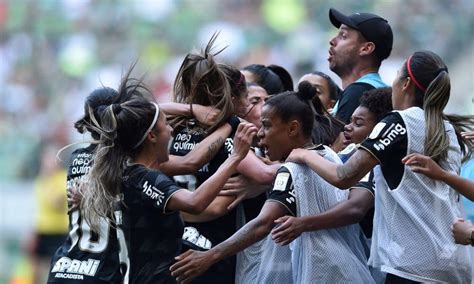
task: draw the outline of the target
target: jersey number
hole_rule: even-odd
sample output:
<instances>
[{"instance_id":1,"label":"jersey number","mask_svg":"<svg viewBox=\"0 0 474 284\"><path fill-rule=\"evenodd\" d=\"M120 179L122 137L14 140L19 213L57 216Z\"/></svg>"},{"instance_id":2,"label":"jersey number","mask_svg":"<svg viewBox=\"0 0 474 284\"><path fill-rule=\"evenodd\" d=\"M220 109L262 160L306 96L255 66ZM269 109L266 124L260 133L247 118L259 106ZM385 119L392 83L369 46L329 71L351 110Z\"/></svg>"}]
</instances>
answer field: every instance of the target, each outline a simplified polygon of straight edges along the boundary
<instances>
[{"instance_id":1,"label":"jersey number","mask_svg":"<svg viewBox=\"0 0 474 284\"><path fill-rule=\"evenodd\" d=\"M72 228L70 232L71 239L72 241L72 245L69 251L77 244L80 250L89 252L94 253L99 253L103 251L107 248L108 243L109 231L109 222L105 220L101 219L99 227L98 237L97 241L92 239L92 231L90 227L84 219L79 222L80 216L80 210L76 210L72 212L71 217ZM79 237L79 230L81 231L81 235Z\"/></svg>"}]
</instances>

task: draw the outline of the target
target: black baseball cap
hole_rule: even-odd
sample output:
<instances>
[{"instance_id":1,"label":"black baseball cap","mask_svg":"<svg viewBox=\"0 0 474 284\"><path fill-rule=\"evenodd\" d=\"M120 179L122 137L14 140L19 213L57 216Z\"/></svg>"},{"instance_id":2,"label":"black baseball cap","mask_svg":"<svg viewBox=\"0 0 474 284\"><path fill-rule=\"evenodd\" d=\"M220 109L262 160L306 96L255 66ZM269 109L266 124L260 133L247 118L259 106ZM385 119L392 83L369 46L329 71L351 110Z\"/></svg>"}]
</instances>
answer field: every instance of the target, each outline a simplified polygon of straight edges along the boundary
<instances>
[{"instance_id":1,"label":"black baseball cap","mask_svg":"<svg viewBox=\"0 0 474 284\"><path fill-rule=\"evenodd\" d=\"M368 13L356 13L348 16L343 14L332 7L329 11L329 18L332 24L337 28L344 24L358 31L369 41L375 43L375 52L379 59L382 60L387 59L391 52L393 43L393 35L392 30L386 19L374 14Z\"/></svg>"}]
</instances>

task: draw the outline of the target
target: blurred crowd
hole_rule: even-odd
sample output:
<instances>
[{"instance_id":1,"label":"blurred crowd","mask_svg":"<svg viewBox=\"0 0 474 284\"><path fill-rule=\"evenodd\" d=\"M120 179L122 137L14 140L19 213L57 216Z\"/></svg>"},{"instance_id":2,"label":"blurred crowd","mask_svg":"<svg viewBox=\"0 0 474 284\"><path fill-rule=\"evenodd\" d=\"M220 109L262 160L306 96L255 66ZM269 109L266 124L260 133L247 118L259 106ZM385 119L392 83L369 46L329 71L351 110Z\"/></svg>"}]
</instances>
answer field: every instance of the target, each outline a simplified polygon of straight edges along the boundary
<instances>
[{"instance_id":1,"label":"blurred crowd","mask_svg":"<svg viewBox=\"0 0 474 284\"><path fill-rule=\"evenodd\" d=\"M159 101L167 101L181 57L194 47L199 49L214 31L221 30L220 47L228 46L222 59L237 66L244 66L248 63L276 63L286 68L296 77L314 70L324 71L333 76L327 68L327 47L331 32L330 23L326 20L328 8L333 5L347 11L366 10L383 13L392 24L395 33L399 35L394 43L394 51L411 51L428 46L442 56L450 66L459 61L473 60L473 49L474 3L468 0L448 1L368 1L318 1L278 0L177 1L169 0L111 1L73 0L51 1L12 1L0 1L0 97L3 102L0 106L0 179L12 180L31 179L38 173L41 148L48 144L64 145L82 139L74 134L72 123L79 115L79 106L89 91L99 84L115 87L122 73L135 59L139 61L140 72L147 73L147 80ZM473 112L472 97L458 96L451 109L461 113ZM465 77L455 77L453 86L472 87L472 71L459 72ZM405 54L394 53L385 65L389 70L385 74L392 74ZM389 83L393 78L385 78Z\"/></svg>"}]
</instances>

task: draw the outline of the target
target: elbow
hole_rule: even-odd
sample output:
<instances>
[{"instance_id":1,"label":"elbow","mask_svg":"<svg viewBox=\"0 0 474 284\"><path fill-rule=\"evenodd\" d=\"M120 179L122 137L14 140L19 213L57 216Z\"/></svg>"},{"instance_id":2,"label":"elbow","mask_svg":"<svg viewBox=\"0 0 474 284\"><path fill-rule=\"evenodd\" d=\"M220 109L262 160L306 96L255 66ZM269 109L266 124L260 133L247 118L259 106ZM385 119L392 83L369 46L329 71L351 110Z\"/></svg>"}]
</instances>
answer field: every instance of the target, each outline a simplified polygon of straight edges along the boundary
<instances>
[{"instance_id":1,"label":"elbow","mask_svg":"<svg viewBox=\"0 0 474 284\"><path fill-rule=\"evenodd\" d=\"M254 231L258 238L262 238L268 235L271 231L274 225L274 220L272 220L268 218L260 218L258 217L251 221L252 222L253 222Z\"/></svg>"},{"instance_id":2,"label":"elbow","mask_svg":"<svg viewBox=\"0 0 474 284\"><path fill-rule=\"evenodd\" d=\"M274 178L275 172L270 172L264 171L266 172L259 173L259 174L255 176L255 182L256 182L261 185L266 185L271 184Z\"/></svg>"},{"instance_id":3,"label":"elbow","mask_svg":"<svg viewBox=\"0 0 474 284\"><path fill-rule=\"evenodd\" d=\"M359 223L365 216L367 212L361 208L359 207L354 207L350 209L349 209L347 213L347 219L351 221L350 223L353 224Z\"/></svg>"},{"instance_id":4,"label":"elbow","mask_svg":"<svg viewBox=\"0 0 474 284\"><path fill-rule=\"evenodd\" d=\"M186 211L186 212L194 215L198 215L202 213L207 207L207 205L202 203L203 202L199 202L196 200L189 204L188 208Z\"/></svg>"}]
</instances>

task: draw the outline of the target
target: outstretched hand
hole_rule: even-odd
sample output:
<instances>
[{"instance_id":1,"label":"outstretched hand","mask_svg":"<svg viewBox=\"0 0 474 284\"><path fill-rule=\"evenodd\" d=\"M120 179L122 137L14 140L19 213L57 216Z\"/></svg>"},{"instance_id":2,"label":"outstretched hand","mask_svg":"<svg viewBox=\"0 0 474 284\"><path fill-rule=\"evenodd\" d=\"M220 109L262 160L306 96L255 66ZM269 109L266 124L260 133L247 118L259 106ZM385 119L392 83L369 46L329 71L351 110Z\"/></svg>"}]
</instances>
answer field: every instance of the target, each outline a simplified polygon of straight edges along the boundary
<instances>
[{"instance_id":1,"label":"outstretched hand","mask_svg":"<svg viewBox=\"0 0 474 284\"><path fill-rule=\"evenodd\" d=\"M297 217L289 216L283 216L274 221L275 223L280 225L275 228L271 231L272 237L276 244L282 245L282 246L286 245L290 243L298 237L304 232L304 222L301 218Z\"/></svg>"},{"instance_id":2,"label":"outstretched hand","mask_svg":"<svg viewBox=\"0 0 474 284\"><path fill-rule=\"evenodd\" d=\"M235 199L227 208L229 211L233 209L244 200L248 198L251 190L250 185L252 185L251 181L243 175L237 175L237 176L229 178L219 194L221 196L234 196Z\"/></svg>"},{"instance_id":3,"label":"outstretched hand","mask_svg":"<svg viewBox=\"0 0 474 284\"><path fill-rule=\"evenodd\" d=\"M429 157L421 154L410 154L402 159L402 163L410 167L412 171L417 173L421 173L432 179L441 180L445 171L433 160Z\"/></svg>"},{"instance_id":4,"label":"outstretched hand","mask_svg":"<svg viewBox=\"0 0 474 284\"><path fill-rule=\"evenodd\" d=\"M184 253L174 258L177 262L170 267L171 275L176 278L177 281L184 284L189 282L209 269L212 264L212 258L208 256L208 252L204 252L192 250L189 250Z\"/></svg>"},{"instance_id":5,"label":"outstretched hand","mask_svg":"<svg viewBox=\"0 0 474 284\"><path fill-rule=\"evenodd\" d=\"M297 149L293 149L288 157L287 156L286 162L303 163L305 163L305 156L307 155L308 151L309 150L299 148Z\"/></svg>"},{"instance_id":6,"label":"outstretched hand","mask_svg":"<svg viewBox=\"0 0 474 284\"><path fill-rule=\"evenodd\" d=\"M245 122L241 122L238 127L235 135L233 141L233 150L232 155L234 155L241 159L245 158L248 152L253 141L253 138L256 134L258 130L256 126L251 123Z\"/></svg>"}]
</instances>

